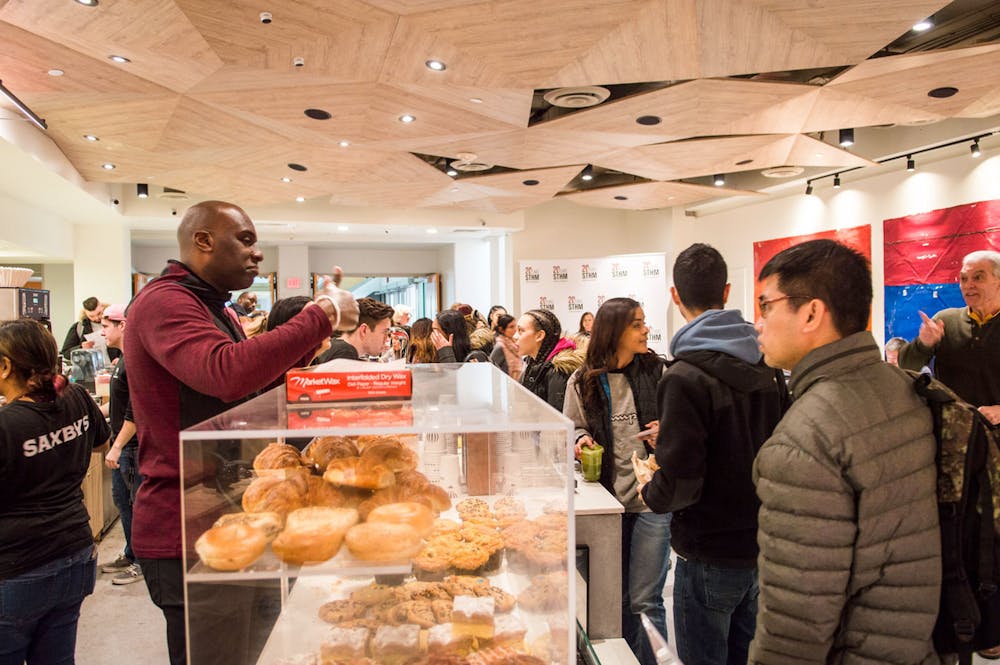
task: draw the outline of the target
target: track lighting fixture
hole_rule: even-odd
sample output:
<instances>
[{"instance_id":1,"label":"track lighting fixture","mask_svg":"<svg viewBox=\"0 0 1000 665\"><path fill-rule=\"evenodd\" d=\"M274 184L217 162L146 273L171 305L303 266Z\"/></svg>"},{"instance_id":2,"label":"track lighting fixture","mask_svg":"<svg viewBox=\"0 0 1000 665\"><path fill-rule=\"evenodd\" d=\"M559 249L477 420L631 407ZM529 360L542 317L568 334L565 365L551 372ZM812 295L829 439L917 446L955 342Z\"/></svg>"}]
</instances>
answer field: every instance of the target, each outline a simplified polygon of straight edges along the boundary
<instances>
[{"instance_id":1,"label":"track lighting fixture","mask_svg":"<svg viewBox=\"0 0 1000 665\"><path fill-rule=\"evenodd\" d=\"M0 82L0 93L8 99L23 115L40 129L47 130L47 125L45 121L36 114L7 88Z\"/></svg>"},{"instance_id":2,"label":"track lighting fixture","mask_svg":"<svg viewBox=\"0 0 1000 665\"><path fill-rule=\"evenodd\" d=\"M716 174L713 178L713 184L718 187L722 187L725 186L725 174Z\"/></svg>"},{"instance_id":3,"label":"track lighting fixture","mask_svg":"<svg viewBox=\"0 0 1000 665\"><path fill-rule=\"evenodd\" d=\"M848 128L839 130L839 145L846 148L852 146L854 143L854 128Z\"/></svg>"},{"instance_id":4,"label":"track lighting fixture","mask_svg":"<svg viewBox=\"0 0 1000 665\"><path fill-rule=\"evenodd\" d=\"M841 183L840 174L836 174L834 177L833 183L833 187L838 189L841 187Z\"/></svg>"},{"instance_id":5,"label":"track lighting fixture","mask_svg":"<svg viewBox=\"0 0 1000 665\"><path fill-rule=\"evenodd\" d=\"M906 169L909 173L915 171L915 161L912 155L907 155Z\"/></svg>"},{"instance_id":6,"label":"track lighting fixture","mask_svg":"<svg viewBox=\"0 0 1000 665\"><path fill-rule=\"evenodd\" d=\"M810 179L807 183L805 191L806 196L807 195L812 195L813 193L813 189L812 182Z\"/></svg>"},{"instance_id":7,"label":"track lighting fixture","mask_svg":"<svg viewBox=\"0 0 1000 665\"><path fill-rule=\"evenodd\" d=\"M148 198L149 195L148 190L148 183L137 183L137 197L143 199Z\"/></svg>"},{"instance_id":8,"label":"track lighting fixture","mask_svg":"<svg viewBox=\"0 0 1000 665\"><path fill-rule=\"evenodd\" d=\"M979 138L974 139L970 147L971 154L973 158L977 158L981 156L981 151L979 145Z\"/></svg>"},{"instance_id":9,"label":"track lighting fixture","mask_svg":"<svg viewBox=\"0 0 1000 665\"><path fill-rule=\"evenodd\" d=\"M583 170L581 174L581 179L584 181L589 181L593 180L593 170L592 166L588 164Z\"/></svg>"}]
</instances>

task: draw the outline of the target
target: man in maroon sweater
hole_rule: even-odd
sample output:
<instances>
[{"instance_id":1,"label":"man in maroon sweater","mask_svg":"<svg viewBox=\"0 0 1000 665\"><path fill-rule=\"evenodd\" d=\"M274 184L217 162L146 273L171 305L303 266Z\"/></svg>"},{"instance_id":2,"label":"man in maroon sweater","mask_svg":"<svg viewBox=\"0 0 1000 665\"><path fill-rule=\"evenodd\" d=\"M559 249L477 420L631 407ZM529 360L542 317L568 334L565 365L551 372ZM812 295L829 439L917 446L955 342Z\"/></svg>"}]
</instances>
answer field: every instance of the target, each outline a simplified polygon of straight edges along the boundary
<instances>
[{"instance_id":1,"label":"man in maroon sweater","mask_svg":"<svg viewBox=\"0 0 1000 665\"><path fill-rule=\"evenodd\" d=\"M226 306L230 291L250 287L262 259L253 222L240 207L226 202L206 201L190 207L178 227L180 261L169 261L166 269L134 298L128 310L129 332L124 345L129 359L131 398L139 439L139 469L143 479L135 504L132 529L133 547L141 563L152 600L163 611L167 624L168 648L172 665L186 662L181 526L179 431L218 414L251 397L293 367L306 365L314 352L335 329L352 329L358 322L358 307L351 294L332 286L281 327L248 340ZM231 654L221 662L239 662Z\"/></svg>"}]
</instances>

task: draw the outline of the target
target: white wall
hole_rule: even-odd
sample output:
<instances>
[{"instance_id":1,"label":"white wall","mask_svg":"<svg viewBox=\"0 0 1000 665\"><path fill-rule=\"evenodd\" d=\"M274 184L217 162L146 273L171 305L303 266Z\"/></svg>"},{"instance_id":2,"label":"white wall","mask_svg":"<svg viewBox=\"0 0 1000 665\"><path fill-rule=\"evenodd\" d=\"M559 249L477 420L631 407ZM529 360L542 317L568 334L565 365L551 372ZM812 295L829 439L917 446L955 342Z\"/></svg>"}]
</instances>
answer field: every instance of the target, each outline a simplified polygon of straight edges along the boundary
<instances>
[{"instance_id":1,"label":"white wall","mask_svg":"<svg viewBox=\"0 0 1000 665\"><path fill-rule=\"evenodd\" d=\"M455 243L454 265L455 275L455 301L471 304L476 309L485 314L493 303L491 301L493 294L492 282L495 271L491 270L492 262L490 241L485 239L460 241Z\"/></svg>"}]
</instances>

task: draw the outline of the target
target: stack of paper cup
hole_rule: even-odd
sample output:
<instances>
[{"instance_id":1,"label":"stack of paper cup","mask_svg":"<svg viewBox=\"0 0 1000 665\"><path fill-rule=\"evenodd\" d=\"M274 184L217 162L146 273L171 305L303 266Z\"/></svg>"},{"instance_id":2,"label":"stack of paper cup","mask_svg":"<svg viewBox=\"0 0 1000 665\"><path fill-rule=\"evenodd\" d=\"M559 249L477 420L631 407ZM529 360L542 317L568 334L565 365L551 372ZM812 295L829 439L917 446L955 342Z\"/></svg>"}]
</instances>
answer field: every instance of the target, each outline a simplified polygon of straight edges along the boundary
<instances>
[{"instance_id":1,"label":"stack of paper cup","mask_svg":"<svg viewBox=\"0 0 1000 665\"><path fill-rule=\"evenodd\" d=\"M440 464L440 478L439 483L449 494L453 498L457 497L461 494L460 471L460 460L458 454L445 453L439 456Z\"/></svg>"},{"instance_id":2,"label":"stack of paper cup","mask_svg":"<svg viewBox=\"0 0 1000 665\"><path fill-rule=\"evenodd\" d=\"M423 451L420 457L420 464L419 469L431 482L437 483L441 480L440 471L440 460L441 456L445 451L445 444L444 435L437 433L425 433L423 436Z\"/></svg>"}]
</instances>

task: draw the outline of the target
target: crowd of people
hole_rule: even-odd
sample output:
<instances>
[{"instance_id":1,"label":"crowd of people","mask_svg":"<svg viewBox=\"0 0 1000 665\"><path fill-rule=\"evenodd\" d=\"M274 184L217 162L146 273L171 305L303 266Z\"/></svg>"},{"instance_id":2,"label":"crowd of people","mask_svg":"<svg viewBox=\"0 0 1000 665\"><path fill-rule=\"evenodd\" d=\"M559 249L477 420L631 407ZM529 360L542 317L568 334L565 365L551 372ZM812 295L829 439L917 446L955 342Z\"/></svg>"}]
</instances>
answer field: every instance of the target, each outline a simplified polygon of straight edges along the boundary
<instances>
[{"instance_id":1,"label":"crowd of people","mask_svg":"<svg viewBox=\"0 0 1000 665\"><path fill-rule=\"evenodd\" d=\"M686 322L671 339L668 360L647 346L649 330L640 302L612 297L568 332L550 311L535 308L516 316L497 304L485 316L463 302L411 323L412 310L340 290L338 268L314 297L285 297L263 313L248 290L232 304L230 293L250 288L262 257L253 223L241 207L211 200L190 207L177 229L179 255L125 307L89 298L63 343L63 354L87 345L86 335L100 327L108 347L117 350L108 404L102 410L83 388L62 378L56 339L32 320L0 322L0 481L0 663L72 662L81 600L93 591L98 567L80 487L92 452L106 449L127 546L119 558L102 566L117 585L142 581L165 618L170 663L186 663L188 647L199 662L253 662L246 634L223 615L185 625L185 603L199 603L196 594L185 595L182 559L179 432L280 384L288 369L335 359L404 359L411 363L491 362L574 423L576 457L598 445L604 448L599 481L622 505L622 633L641 664L655 664L657 655L640 618L646 616L687 665L847 662L938 663L931 636L938 610L941 570L936 493L935 444L930 413L899 366L932 372L995 424L1000 424L1000 376L997 372L1000 301L1000 252L980 251L965 257L958 280L967 306L925 316L915 340L890 340L883 355L868 329L873 289L870 265L862 255L832 240L809 241L780 252L757 274L759 314L754 324L726 305L730 290L725 259L711 246L696 243L675 257L671 300ZM673 596L674 632L668 636L663 590L673 550L677 556ZM236 607L246 589L216 590Z\"/></svg>"}]
</instances>

